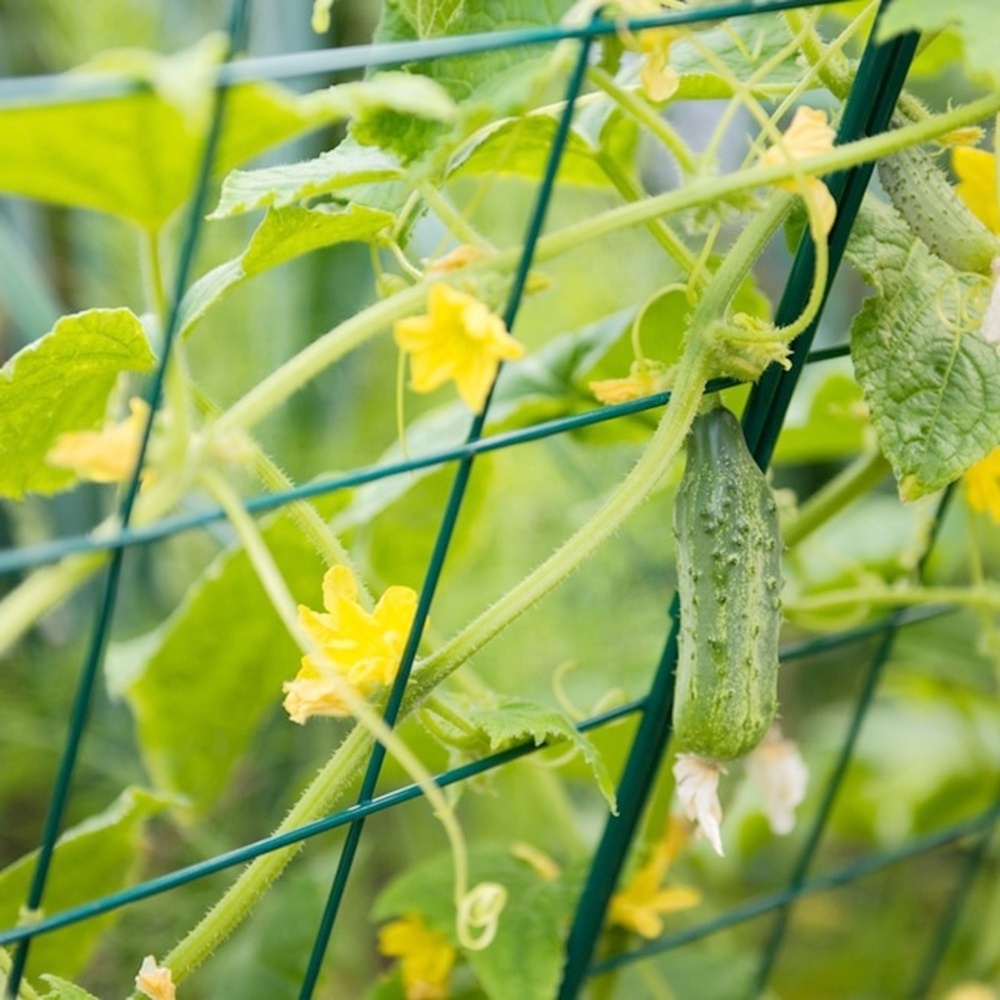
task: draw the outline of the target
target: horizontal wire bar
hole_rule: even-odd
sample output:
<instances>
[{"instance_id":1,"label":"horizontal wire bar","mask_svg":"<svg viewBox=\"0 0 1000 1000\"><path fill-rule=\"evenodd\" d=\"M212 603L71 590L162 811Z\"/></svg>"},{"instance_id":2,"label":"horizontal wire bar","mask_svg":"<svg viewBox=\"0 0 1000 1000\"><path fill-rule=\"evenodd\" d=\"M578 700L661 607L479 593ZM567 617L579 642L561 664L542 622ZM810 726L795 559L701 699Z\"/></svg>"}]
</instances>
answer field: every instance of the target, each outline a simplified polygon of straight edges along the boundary
<instances>
[{"instance_id":1,"label":"horizontal wire bar","mask_svg":"<svg viewBox=\"0 0 1000 1000\"><path fill-rule=\"evenodd\" d=\"M894 849L869 855L855 863L810 879L795 889L787 889L766 895L741 906L731 908L717 918L671 934L636 949L594 963L588 971L590 975L598 975L714 934L719 931L756 918L805 896L841 887L884 868L934 850L971 835L989 830L1000 818L1000 803L995 805L976 816Z\"/></svg>"},{"instance_id":2,"label":"horizontal wire bar","mask_svg":"<svg viewBox=\"0 0 1000 1000\"><path fill-rule=\"evenodd\" d=\"M672 12L653 17L617 20L599 20L580 26L551 26L480 33L385 44L370 44L243 59L220 68L218 85L227 86L259 80L282 80L470 55L524 46L550 46L562 40L603 37L623 30L638 31L667 26L676 26L793 9L834 5L845 0L753 0ZM69 73L16 77L0 81L0 105L73 102L108 99L147 89L135 79L122 74L73 72Z\"/></svg>"},{"instance_id":3,"label":"horizontal wire bar","mask_svg":"<svg viewBox=\"0 0 1000 1000\"><path fill-rule=\"evenodd\" d=\"M159 894L256 858L264 854L296 844L348 824L357 819L383 811L420 797L422 793L417 785L409 784L360 804L351 806L323 818L284 833L270 836L117 892L68 909L31 925L0 931L0 946L48 933ZM953 609L917 608L823 638L823 649L847 645L891 628L902 628L947 613ZM492 770L520 758L546 749L548 744L536 745L532 739L518 745L441 773L433 779L439 787L445 787ZM576 728L583 734L620 721L646 708L647 697L642 696L581 721ZM817 648L816 640L810 640L782 651L781 663L810 656Z\"/></svg>"},{"instance_id":4,"label":"horizontal wire bar","mask_svg":"<svg viewBox=\"0 0 1000 1000\"><path fill-rule=\"evenodd\" d=\"M245 509L252 514L262 514L293 503L460 460L468 456L482 454L572 431L665 405L670 399L670 392L663 392L630 402L603 407L483 438L402 461L367 467L342 475L322 478L284 491L254 496L245 502ZM36 545L0 550L0 576L55 562L70 555L113 550L119 548L147 544L225 519L225 514L218 506L195 513L162 519L152 524L103 537L76 535ZM843 345L809 355L808 364L849 354L849 346ZM715 379L706 385L706 394L741 384L736 379Z\"/></svg>"}]
</instances>

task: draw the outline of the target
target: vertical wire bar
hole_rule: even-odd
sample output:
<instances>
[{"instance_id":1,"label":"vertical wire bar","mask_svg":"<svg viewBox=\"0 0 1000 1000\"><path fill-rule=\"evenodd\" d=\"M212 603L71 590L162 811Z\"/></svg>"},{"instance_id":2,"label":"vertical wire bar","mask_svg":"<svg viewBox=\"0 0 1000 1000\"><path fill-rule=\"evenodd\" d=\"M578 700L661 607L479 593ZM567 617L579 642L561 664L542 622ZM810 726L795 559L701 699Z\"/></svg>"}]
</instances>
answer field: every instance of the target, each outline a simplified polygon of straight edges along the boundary
<instances>
[{"instance_id":1,"label":"vertical wire bar","mask_svg":"<svg viewBox=\"0 0 1000 1000\"><path fill-rule=\"evenodd\" d=\"M422 587L414 620L386 706L383 719L391 726L395 724L433 599L451 542L476 456L470 453L459 463ZM504 318L508 330L512 330L523 296L536 244L541 234L564 148L568 138L577 99L584 81L592 40L589 35L582 40L579 55L567 89L566 105L558 126L526 233L524 249L512 286ZM311 1000L365 823L363 817L349 826L337 868L318 928L306 973L299 995L300 1000ZM358 803L368 801L374 793L386 752L381 744L375 742L363 780ZM492 386L482 411L474 417L466 441L466 445L481 437L493 391Z\"/></svg>"},{"instance_id":2,"label":"vertical wire bar","mask_svg":"<svg viewBox=\"0 0 1000 1000\"><path fill-rule=\"evenodd\" d=\"M585 884L567 944L567 958L558 1000L574 1000L584 980L604 920L604 916L670 737L680 603L675 593L670 608L670 630L618 790L619 816L609 817ZM838 141L844 143L886 126L917 42L912 35L878 49L870 41L842 122ZM797 339L793 349L792 368L786 372L773 366L752 389L744 417L744 429L750 450L761 469L767 467L789 403L819 322L819 316ZM830 262L826 293L832 283L874 165L863 165L838 178L839 185L829 185L837 203L837 218L830 239ZM816 256L808 236L801 242L775 320L780 326L792 322L800 314L808 298ZM890 72L898 50L908 54L901 56L902 73L896 72L887 92L881 85L868 88ZM882 117L871 118L872 104L887 104ZM883 47L894 56L887 64L875 57Z\"/></svg>"},{"instance_id":3,"label":"vertical wire bar","mask_svg":"<svg viewBox=\"0 0 1000 1000\"><path fill-rule=\"evenodd\" d=\"M938 925L937 932L932 938L927 952L914 980L914 984L907 996L914 1000L924 1000L928 995L953 937L976 878L988 853L988 849L997 825L995 820L981 835L973 848L969 850L950 899ZM1000 807L1000 787L994 800L994 807Z\"/></svg>"},{"instance_id":4,"label":"vertical wire bar","mask_svg":"<svg viewBox=\"0 0 1000 1000\"><path fill-rule=\"evenodd\" d=\"M45 821L37 858L24 910L31 915L40 908L69 795L77 758L91 710L93 692L103 659L115 608L125 550L123 546L112 553L95 617L95 623L72 705L69 727ZM228 88L220 85L215 90L212 116L201 159L185 237L180 251L174 291L163 340L162 356L148 392L149 414L144 427L135 464L119 505L119 520L122 531L128 528L138 494L142 469L179 321L181 301L194 256L213 163L220 136ZM222 63L229 62L238 47L243 47L248 23L248 0L235 0L231 15L227 47ZM15 1000L23 977L31 942L30 936L19 944L13 958L5 992L6 1000Z\"/></svg>"},{"instance_id":5,"label":"vertical wire bar","mask_svg":"<svg viewBox=\"0 0 1000 1000\"><path fill-rule=\"evenodd\" d=\"M874 698L882 673L900 629L902 612L897 610L890 626L886 631L872 659L843 743L825 788L822 800L788 882L788 891L797 892L803 885L823 834L830 818L836 799L845 777L868 710ZM763 957L754 981L754 996L760 994L768 983L787 932L792 906L790 901L779 909L766 944ZM918 564L916 577L921 578L936 541L954 490L952 485L947 488L937 506L926 549Z\"/></svg>"}]
</instances>

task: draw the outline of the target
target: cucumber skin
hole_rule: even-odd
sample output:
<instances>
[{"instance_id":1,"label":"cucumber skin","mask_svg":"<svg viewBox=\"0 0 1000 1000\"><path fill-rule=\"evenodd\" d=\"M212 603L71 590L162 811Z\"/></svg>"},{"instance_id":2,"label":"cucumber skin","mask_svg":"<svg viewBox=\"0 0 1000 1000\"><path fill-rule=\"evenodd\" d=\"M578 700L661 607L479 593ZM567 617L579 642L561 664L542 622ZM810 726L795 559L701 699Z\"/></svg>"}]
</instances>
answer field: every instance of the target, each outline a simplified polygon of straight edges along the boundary
<instances>
[{"instance_id":1,"label":"cucumber skin","mask_svg":"<svg viewBox=\"0 0 1000 1000\"><path fill-rule=\"evenodd\" d=\"M776 504L764 476L749 453L740 424L731 412L719 406L696 417L687 444L687 462L674 505L674 529L678 544L677 569L681 612L673 716L674 737L679 750L725 761L745 755L762 741L775 717L777 705L778 646L781 618L781 547Z\"/></svg>"},{"instance_id":2,"label":"cucumber skin","mask_svg":"<svg viewBox=\"0 0 1000 1000\"><path fill-rule=\"evenodd\" d=\"M991 273L991 261L1000 254L1000 241L972 213L958 195L943 172L924 149L913 147L884 158L878 162L879 178L893 205L913 231L936 256L960 271L987 275Z\"/></svg>"}]
</instances>

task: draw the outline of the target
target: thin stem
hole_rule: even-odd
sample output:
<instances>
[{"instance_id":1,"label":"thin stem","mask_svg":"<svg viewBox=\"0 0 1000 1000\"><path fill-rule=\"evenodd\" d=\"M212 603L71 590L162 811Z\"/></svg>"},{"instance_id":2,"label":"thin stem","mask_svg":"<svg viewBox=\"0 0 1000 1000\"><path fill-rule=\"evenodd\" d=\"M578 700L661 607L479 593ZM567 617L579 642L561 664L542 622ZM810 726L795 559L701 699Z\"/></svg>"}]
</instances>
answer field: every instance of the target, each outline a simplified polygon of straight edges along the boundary
<instances>
[{"instance_id":1,"label":"thin stem","mask_svg":"<svg viewBox=\"0 0 1000 1000\"><path fill-rule=\"evenodd\" d=\"M304 654L312 657L327 668L327 678L334 682L337 692L362 727L391 753L427 799L445 830L452 849L455 883L455 903L457 911L468 892L468 866L465 840L452 808L430 772L397 734L347 680L341 677L322 649L305 630L299 621L295 602L282 575L254 521L227 482L215 472L208 471L202 474L201 480L225 512L241 541L258 577L288 632ZM174 968L175 975L180 978L180 970Z\"/></svg>"},{"instance_id":2,"label":"thin stem","mask_svg":"<svg viewBox=\"0 0 1000 1000\"><path fill-rule=\"evenodd\" d=\"M816 595L791 599L785 602L786 615L793 619L798 615L809 615L819 612L827 612L850 608L890 608L928 604L937 604L986 609L1000 613L1000 585L986 583L980 586L966 587L951 587L945 586L925 587L908 585L900 588L879 587L871 584L863 586L830 591Z\"/></svg>"},{"instance_id":3,"label":"thin stem","mask_svg":"<svg viewBox=\"0 0 1000 1000\"><path fill-rule=\"evenodd\" d=\"M681 187L637 202L625 204L542 237L536 245L535 261L540 262L635 225L645 224L659 216L726 199L753 189L773 185L786 180L843 170L934 138L1000 111L1000 89L953 111L835 148L817 157L770 165L760 165L720 177L700 177ZM278 408L287 398L331 364L390 325L422 306L428 289L426 281L371 306L310 344L242 397L218 421L222 429L249 428ZM471 276L488 273L501 275L515 270L522 250L517 246L455 273Z\"/></svg>"},{"instance_id":4,"label":"thin stem","mask_svg":"<svg viewBox=\"0 0 1000 1000\"><path fill-rule=\"evenodd\" d=\"M475 230L467 220L438 189L431 181L425 180L419 184L418 189L426 204L452 234L462 243L486 249L493 249L488 240Z\"/></svg>"},{"instance_id":5,"label":"thin stem","mask_svg":"<svg viewBox=\"0 0 1000 1000\"><path fill-rule=\"evenodd\" d=\"M880 450L875 448L864 453L811 497L799 510L794 518L781 530L786 547L792 548L859 497L865 495L882 482L891 471L891 467Z\"/></svg>"},{"instance_id":6,"label":"thin stem","mask_svg":"<svg viewBox=\"0 0 1000 1000\"><path fill-rule=\"evenodd\" d=\"M590 66L587 72L588 80L603 91L624 111L630 115L662 144L673 155L683 175L693 175L697 169L697 159L682 138L661 115L658 110L642 99L634 89L626 88L619 85L609 73L597 66Z\"/></svg>"}]
</instances>

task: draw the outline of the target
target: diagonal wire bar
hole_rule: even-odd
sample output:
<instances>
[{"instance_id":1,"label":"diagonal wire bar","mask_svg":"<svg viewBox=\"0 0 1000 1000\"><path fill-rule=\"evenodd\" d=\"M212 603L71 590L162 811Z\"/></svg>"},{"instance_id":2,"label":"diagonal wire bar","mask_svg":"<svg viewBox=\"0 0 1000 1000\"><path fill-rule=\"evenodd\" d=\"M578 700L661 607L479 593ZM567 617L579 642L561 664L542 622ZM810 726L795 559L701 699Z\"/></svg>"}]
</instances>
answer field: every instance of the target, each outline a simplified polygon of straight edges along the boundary
<instances>
[{"instance_id":1,"label":"diagonal wire bar","mask_svg":"<svg viewBox=\"0 0 1000 1000\"><path fill-rule=\"evenodd\" d=\"M94 688L106 647L116 604L125 550L120 548L111 557L96 613L93 630L74 698L67 735L44 823L38 854L24 908L29 917L37 914L41 905L57 840L68 801L76 761L89 718ZM141 472L149 442L155 413L159 405L174 338L179 327L180 305L192 264L204 210L212 164L220 138L228 88L220 87L215 90L212 112L183 243L181 247L174 291L164 333L162 354L147 396L149 410L132 472L124 491L118 514L120 523L127 528L138 496ZM225 61L244 43L248 26L248 0L235 0L231 13ZM21 942L13 958L5 992L8 1000L15 1000L22 980L30 946L29 938Z\"/></svg>"},{"instance_id":2,"label":"diagonal wire bar","mask_svg":"<svg viewBox=\"0 0 1000 1000\"><path fill-rule=\"evenodd\" d=\"M988 830L1000 821L1000 804L996 804L980 814L922 838L918 838L900 847L869 855L854 863L809 880L798 887L790 887L727 910L717 918L673 933L634 950L618 954L594 963L590 973L598 975L712 935L721 931L756 918L806 896L844 886L885 868L930 852L962 839Z\"/></svg>"},{"instance_id":3,"label":"diagonal wire bar","mask_svg":"<svg viewBox=\"0 0 1000 1000\"><path fill-rule=\"evenodd\" d=\"M418 601L417 608L398 671L388 698L383 718L392 727L398 716L409 677L459 516L472 470L474 456L470 455L460 461L452 486ZM527 283L535 246L540 237L553 192L563 150L567 142L577 99L584 81L592 39L585 36L567 90L565 104L549 153L545 172L537 195L524 242L524 249L512 286L504 318L508 331L513 329ZM364 819L359 819L350 826L320 923L299 997L304 1000L312 997L363 829ZM385 746L375 743L361 786L359 802L369 800L374 793L385 755ZM483 407L473 420L468 435L468 442L480 438L484 429L493 386Z\"/></svg>"},{"instance_id":4,"label":"diagonal wire bar","mask_svg":"<svg viewBox=\"0 0 1000 1000\"><path fill-rule=\"evenodd\" d=\"M588 972L605 913L670 739L674 689L673 674L676 658L680 604L675 593L670 609L670 631L649 692L648 704L633 743L618 789L619 816L609 817L580 900L567 945L567 958L558 1000L574 1000ZM744 428L751 453L762 469L768 465L795 385L819 323L817 317L796 341L791 369L786 372L771 366L751 392L744 416ZM838 132L838 142L843 143L885 128L902 84L902 76L883 87L881 81L890 74L901 42L878 45L870 38ZM831 287L873 166L865 165L850 171L829 187L837 203L837 218L830 236L830 268L823 300ZM810 294L816 254L808 235L801 241L775 321L779 327L791 323L800 315ZM910 59L915 43L913 36L908 36Z\"/></svg>"},{"instance_id":5,"label":"diagonal wire bar","mask_svg":"<svg viewBox=\"0 0 1000 1000\"><path fill-rule=\"evenodd\" d=\"M988 853L991 841L995 833L1000 805L1000 786L994 794L994 821L984 829L974 846L968 851L958 879L922 962L915 975L913 985L907 994L910 1000L924 1000L928 995L952 939L976 878Z\"/></svg>"},{"instance_id":6,"label":"diagonal wire bar","mask_svg":"<svg viewBox=\"0 0 1000 1000\"><path fill-rule=\"evenodd\" d=\"M221 67L217 84L227 86L262 80L280 80L392 66L529 46L551 46L563 40L592 41L625 30L636 32L653 28L720 21L729 18L809 7L831 6L845 0L742 0L668 12L656 16L610 20L596 19L587 24L546 26L424 39L410 42L376 43L238 60ZM29 102L33 104L105 99L129 94L144 88L142 84L127 76L111 73L27 75L0 81L0 106Z\"/></svg>"},{"instance_id":7,"label":"diagonal wire bar","mask_svg":"<svg viewBox=\"0 0 1000 1000\"><path fill-rule=\"evenodd\" d=\"M348 824L358 817L372 815L420 797L422 793L417 784L409 784L286 832L269 836L101 898L64 910L29 926L0 931L0 947L57 930L157 895L226 869ZM785 664L866 640L892 627L901 628L953 613L955 608L929 606L900 610L899 615L805 641L783 650L780 661ZM538 746L531 738L522 743L443 772L435 777L435 783L443 788L498 768L514 760L542 751L547 745ZM582 721L576 726L580 733L586 733L621 721L645 709L649 698L644 695Z\"/></svg>"},{"instance_id":8,"label":"diagonal wire bar","mask_svg":"<svg viewBox=\"0 0 1000 1000\"><path fill-rule=\"evenodd\" d=\"M567 433L660 407L669 402L671 392L664 391L629 402L604 406L512 430L470 440L452 447L439 449L403 461L385 462L334 476L328 476L285 490L253 496L243 503L250 514L264 514L295 502L357 487L380 480L440 466L455 461ZM147 544L223 520L227 517L220 507L212 505L197 512L165 518L141 527L124 529L109 535L83 534L69 536L30 546L0 550L0 576L55 562L70 555L105 551ZM811 352L806 360L807 364L843 357L850 352L846 344ZM741 384L735 378L718 378L707 383L705 393L712 393Z\"/></svg>"}]
</instances>

